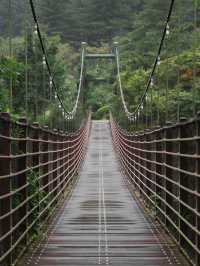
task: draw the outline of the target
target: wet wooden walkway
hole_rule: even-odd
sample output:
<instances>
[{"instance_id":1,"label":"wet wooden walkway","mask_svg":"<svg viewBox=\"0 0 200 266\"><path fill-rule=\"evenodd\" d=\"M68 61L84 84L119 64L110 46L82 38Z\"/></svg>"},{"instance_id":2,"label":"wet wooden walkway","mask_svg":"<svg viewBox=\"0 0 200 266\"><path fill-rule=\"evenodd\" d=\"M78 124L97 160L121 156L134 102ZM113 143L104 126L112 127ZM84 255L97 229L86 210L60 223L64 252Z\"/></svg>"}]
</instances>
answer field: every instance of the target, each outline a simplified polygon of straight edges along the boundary
<instances>
[{"instance_id":1,"label":"wet wooden walkway","mask_svg":"<svg viewBox=\"0 0 200 266\"><path fill-rule=\"evenodd\" d=\"M138 266L177 265L188 265L175 245L163 232L160 228L151 223L146 217L132 196L120 171L120 167L113 149L109 127L109 123L105 122L93 122L92 131L89 144L87 156L78 182L70 199L65 204L63 209L55 223L47 241L40 245L26 263L30 265L41 265L45 266L66 265L74 266L83 265L87 266L94 265Z\"/></svg>"}]
</instances>

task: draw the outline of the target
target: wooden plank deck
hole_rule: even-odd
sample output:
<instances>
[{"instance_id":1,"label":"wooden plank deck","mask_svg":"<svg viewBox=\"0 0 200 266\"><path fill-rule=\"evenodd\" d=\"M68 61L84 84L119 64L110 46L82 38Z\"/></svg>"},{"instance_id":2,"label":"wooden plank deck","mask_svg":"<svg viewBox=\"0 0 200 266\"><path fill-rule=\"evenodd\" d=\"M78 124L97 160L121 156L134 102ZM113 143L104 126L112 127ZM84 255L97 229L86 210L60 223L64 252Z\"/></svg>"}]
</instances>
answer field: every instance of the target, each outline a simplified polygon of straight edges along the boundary
<instances>
[{"instance_id":1,"label":"wooden plank deck","mask_svg":"<svg viewBox=\"0 0 200 266\"><path fill-rule=\"evenodd\" d=\"M74 266L83 265L87 266L94 265L138 266L143 265L153 266L162 265L188 265L188 264L172 241L165 235L161 229L155 228L153 224L147 219L141 209L133 198L120 171L120 167L113 149L108 121L96 122L94 120L86 159L77 184L70 199L66 202L63 210L59 216L47 241L43 242L27 262L28 265L41 265L45 266L66 265Z\"/></svg>"}]
</instances>

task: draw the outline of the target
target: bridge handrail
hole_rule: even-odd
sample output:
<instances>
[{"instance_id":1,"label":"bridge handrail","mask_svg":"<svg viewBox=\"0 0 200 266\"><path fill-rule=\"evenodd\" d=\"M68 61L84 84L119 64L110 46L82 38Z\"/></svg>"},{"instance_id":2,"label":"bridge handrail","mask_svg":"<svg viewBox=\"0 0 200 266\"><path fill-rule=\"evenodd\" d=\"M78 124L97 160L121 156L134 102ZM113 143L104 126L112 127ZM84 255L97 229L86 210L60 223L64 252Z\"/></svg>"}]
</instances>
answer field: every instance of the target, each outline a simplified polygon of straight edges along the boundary
<instances>
[{"instance_id":1,"label":"bridge handrail","mask_svg":"<svg viewBox=\"0 0 200 266\"><path fill-rule=\"evenodd\" d=\"M72 134L66 134L56 131L49 131L48 128L41 128L38 124L33 126L28 125L23 118L23 123L12 122L8 113L0 113L0 198L1 202L0 219L0 225L2 229L0 236L1 247L0 258L0 263L14 264L24 251L33 239L36 232L41 232L45 227L45 223L50 219L51 215L56 209L57 205L62 203L63 199L74 182L86 152L87 143L90 131L91 117L90 114L80 129ZM17 137L11 135L14 131Z\"/></svg>"},{"instance_id":2,"label":"bridge handrail","mask_svg":"<svg viewBox=\"0 0 200 266\"><path fill-rule=\"evenodd\" d=\"M188 122L178 123L172 126L136 133L127 132L120 127L111 114L110 118L110 122L114 146L117 152L124 172L132 184L140 194L140 196L153 212L152 216L160 222L170 234L193 265L199 265L200 249L198 240L200 237L199 223L200 217L200 210L199 206L200 194L200 151L199 147L200 143L200 121L199 117Z\"/></svg>"}]
</instances>

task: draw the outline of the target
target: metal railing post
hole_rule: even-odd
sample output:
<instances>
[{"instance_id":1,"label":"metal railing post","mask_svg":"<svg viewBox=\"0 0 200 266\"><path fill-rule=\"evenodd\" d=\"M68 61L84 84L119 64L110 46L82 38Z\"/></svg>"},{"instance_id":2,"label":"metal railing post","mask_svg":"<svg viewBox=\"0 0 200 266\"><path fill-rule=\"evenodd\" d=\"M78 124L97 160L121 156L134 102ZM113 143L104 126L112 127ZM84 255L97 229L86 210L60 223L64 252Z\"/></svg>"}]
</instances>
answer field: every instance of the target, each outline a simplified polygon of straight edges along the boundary
<instances>
[{"instance_id":1,"label":"metal railing post","mask_svg":"<svg viewBox=\"0 0 200 266\"><path fill-rule=\"evenodd\" d=\"M33 152L34 156L32 156L32 159L30 163L30 167L33 167L33 173L36 179L35 181L35 185L37 194L36 195L36 199L38 203L38 206L36 211L38 215L40 214L41 210L41 203L40 205L41 197L41 191L40 193L41 182L39 178L40 177L41 169L40 165L41 161L41 157L40 153L41 147L41 130L40 126L38 122L34 122L32 125L31 130L31 135L30 137L34 140L31 144L31 148L30 152ZM39 226L37 228L38 230L42 229L40 227L40 218L38 221ZM31 218L29 222L31 225Z\"/></svg>"},{"instance_id":2,"label":"metal railing post","mask_svg":"<svg viewBox=\"0 0 200 266\"><path fill-rule=\"evenodd\" d=\"M58 141L58 132L55 128L53 131L53 141L54 141L53 145L53 149L54 153L53 154L53 168L54 172L53 173L53 177L52 177L54 181L53 184L53 189L58 186L59 182L58 178L57 180L58 174L58 165L59 167L58 158L59 160L58 153L58 146L59 148ZM58 187L54 192L54 196L56 196L59 191Z\"/></svg>"},{"instance_id":3,"label":"metal railing post","mask_svg":"<svg viewBox=\"0 0 200 266\"><path fill-rule=\"evenodd\" d=\"M20 138L22 138L25 140L20 140L18 143L20 153L27 154L27 119L25 118L21 118L19 119L20 131ZM26 187L20 192L21 195L20 200L21 202L27 201L26 200L28 196L27 177L27 172L24 173L19 175L18 178L18 187L20 188L24 186ZM27 169L27 156L23 156L18 159L18 171L22 171L25 169ZM19 209L19 218L20 220L27 216L28 210L28 203L26 202L26 204L24 204L22 208ZM26 218L21 227L22 227L22 232L25 232L28 226L28 218ZM28 242L28 234L26 234L25 241L25 246Z\"/></svg>"},{"instance_id":4,"label":"metal railing post","mask_svg":"<svg viewBox=\"0 0 200 266\"><path fill-rule=\"evenodd\" d=\"M60 149L61 149L60 156L61 156L60 165L61 182L62 182L61 188L62 190L65 185L65 180L64 182L65 177L64 172L64 157L63 159L64 155L64 135L63 131L60 131L60 138L61 142ZM63 197L65 196L65 192L63 189Z\"/></svg>"},{"instance_id":5,"label":"metal railing post","mask_svg":"<svg viewBox=\"0 0 200 266\"><path fill-rule=\"evenodd\" d=\"M162 165L161 167L162 161L162 154L160 154L160 150L161 152L163 148L162 133L162 129L160 129L156 131L155 137L156 143L155 145L156 155L155 159L156 163L155 172L156 170L156 180L155 178L156 186L156 214L158 217L158 218L162 220L163 215L160 211L161 206L162 202L161 203L160 197L162 197L162 190L161 188L163 183L163 179L159 176L162 174Z\"/></svg>"},{"instance_id":6,"label":"metal railing post","mask_svg":"<svg viewBox=\"0 0 200 266\"><path fill-rule=\"evenodd\" d=\"M46 176L42 178L42 186L44 186L44 190L45 194L48 194L49 192L49 164L47 164L49 161L49 137L48 126L45 126L43 130L42 128L42 152L44 152L44 154L42 154L42 163L46 165L42 166L42 174ZM49 198L48 199L49 201Z\"/></svg>"},{"instance_id":7,"label":"metal railing post","mask_svg":"<svg viewBox=\"0 0 200 266\"><path fill-rule=\"evenodd\" d=\"M163 220L164 225L166 226L167 222L166 215L167 210L166 205L166 174L166 170L167 154L167 147L165 139L167 138L167 134L168 128L165 126L163 129L163 139L164 137L163 144L163 151L162 149L163 155L162 153L163 158L162 163L163 163L162 168L163 179L162 184L163 189L162 190L162 196L161 196L163 200L161 203L161 209L162 209L164 213Z\"/></svg>"},{"instance_id":8,"label":"metal railing post","mask_svg":"<svg viewBox=\"0 0 200 266\"><path fill-rule=\"evenodd\" d=\"M196 153L199 157L200 155L200 112L198 112L197 117L197 119L195 125L195 131L197 139L195 143L196 148ZM195 182L196 183L195 186L197 195L196 196L196 209L197 213L200 213L200 181L199 177L196 177ZM196 159L195 166L196 169L195 170L197 175L200 175L200 160L198 159ZM197 214L196 217L196 228L200 233L200 219ZM196 234L196 245L198 250L200 250L200 235ZM195 261L196 265L200 265L200 254L196 252L196 256Z\"/></svg>"},{"instance_id":9,"label":"metal railing post","mask_svg":"<svg viewBox=\"0 0 200 266\"><path fill-rule=\"evenodd\" d=\"M9 138L10 136L11 138L11 124L10 115L7 113L1 113L0 116L0 131L1 135L5 136L7 138L1 138L0 136L0 154L5 157L5 158L0 158L0 176L9 175L11 172L11 162L10 158L6 158L8 156L12 155L11 154L11 142ZM12 229L12 214L9 214L7 217L0 220L0 237L2 237ZM0 181L0 196L2 196L8 194L12 191L12 186L11 179L9 178L1 178ZM11 212L12 208L12 196L10 196L3 199L1 200L0 209L0 215L2 216ZM0 244L0 255L4 255L7 251L11 249L12 245L12 234L9 234ZM3 266L12 264L12 252L10 252L3 262L1 262Z\"/></svg>"}]
</instances>

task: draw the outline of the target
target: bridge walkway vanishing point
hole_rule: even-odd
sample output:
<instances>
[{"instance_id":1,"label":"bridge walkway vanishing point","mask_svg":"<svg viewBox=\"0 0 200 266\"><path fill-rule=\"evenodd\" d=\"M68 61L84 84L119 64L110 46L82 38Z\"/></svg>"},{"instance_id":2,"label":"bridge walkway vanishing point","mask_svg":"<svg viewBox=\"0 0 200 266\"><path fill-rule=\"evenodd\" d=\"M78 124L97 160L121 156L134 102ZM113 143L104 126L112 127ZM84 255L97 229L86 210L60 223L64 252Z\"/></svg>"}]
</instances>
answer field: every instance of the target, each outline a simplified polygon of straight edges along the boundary
<instances>
[{"instance_id":1,"label":"bridge walkway vanishing point","mask_svg":"<svg viewBox=\"0 0 200 266\"><path fill-rule=\"evenodd\" d=\"M74 266L83 265L116 265L123 266L130 265L135 266L146 265L150 266L165 265L188 265L178 249L171 239L167 236L159 225L156 225L148 219L132 195L122 174L113 147L108 121L93 121L92 130L86 159L81 172L80 177L70 199L66 201L61 212L53 226L47 240L40 244L26 263L29 265L41 265L45 266L66 265Z\"/></svg>"}]
</instances>

